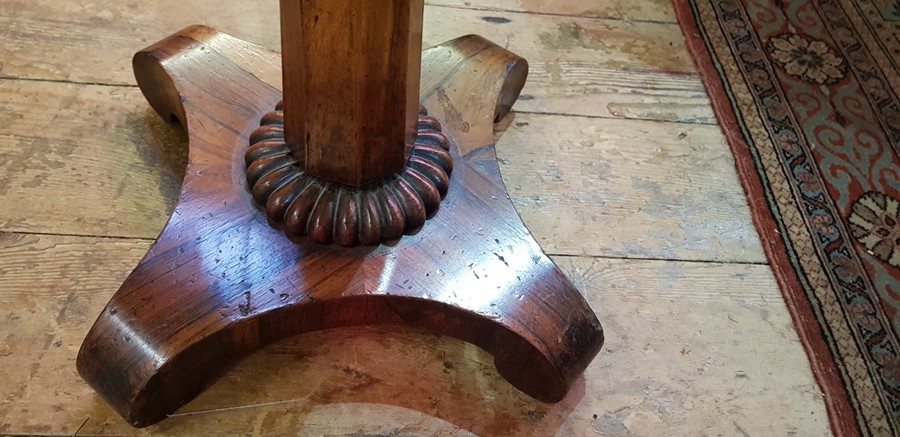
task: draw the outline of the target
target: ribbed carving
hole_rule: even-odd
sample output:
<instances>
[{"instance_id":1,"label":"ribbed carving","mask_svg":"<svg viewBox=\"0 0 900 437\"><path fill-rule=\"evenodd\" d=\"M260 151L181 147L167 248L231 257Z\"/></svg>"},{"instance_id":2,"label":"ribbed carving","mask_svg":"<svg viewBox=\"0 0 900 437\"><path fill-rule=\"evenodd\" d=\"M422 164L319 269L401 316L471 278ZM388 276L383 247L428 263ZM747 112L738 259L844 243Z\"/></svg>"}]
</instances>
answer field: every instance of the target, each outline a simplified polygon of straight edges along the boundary
<instances>
[{"instance_id":1,"label":"ribbed carving","mask_svg":"<svg viewBox=\"0 0 900 437\"><path fill-rule=\"evenodd\" d=\"M266 114L261 121L261 126L250 136L250 147L245 155L247 181L257 205L264 209L271 224L285 232L291 239L298 240L304 237L321 244L337 244L342 246L375 245L413 233L423 226L426 220L434 215L447 191L452 165L448 139L441 132L441 124L420 105L418 120L418 135L410 151L404 171L377 183L362 187L354 187L325 181L305 174L303 158L294 156L284 139L284 118L282 104L278 103L274 112Z\"/></svg>"}]
</instances>

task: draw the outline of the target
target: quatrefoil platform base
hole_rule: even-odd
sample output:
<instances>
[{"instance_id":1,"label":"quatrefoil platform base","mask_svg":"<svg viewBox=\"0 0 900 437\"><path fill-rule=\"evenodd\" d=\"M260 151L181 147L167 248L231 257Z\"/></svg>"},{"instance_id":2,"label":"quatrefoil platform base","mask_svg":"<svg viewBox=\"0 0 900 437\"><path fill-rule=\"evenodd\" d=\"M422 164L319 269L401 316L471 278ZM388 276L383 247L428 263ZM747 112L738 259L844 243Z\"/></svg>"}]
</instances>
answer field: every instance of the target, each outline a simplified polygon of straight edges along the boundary
<instances>
[{"instance_id":1,"label":"quatrefoil platform base","mask_svg":"<svg viewBox=\"0 0 900 437\"><path fill-rule=\"evenodd\" d=\"M131 424L139 428L159 421L189 401L239 359L265 344L304 332L356 325L401 325L454 337L476 345L493 354L498 372L516 388L544 402L559 401L601 348L604 332L585 299L541 249L519 218L502 183L493 144L493 122L506 114L524 84L528 66L523 59L478 36L465 36L425 51L422 58L421 101L439 122L451 144L452 176L438 211L415 233L386 244L348 248L293 241L269 224L265 212L255 205L247 183L245 158L251 134L281 99L281 55L202 26L189 27L138 53L134 59L136 78L150 105L166 119L180 121L189 134L189 161L178 204L156 242L112 298L88 334L76 360L80 375Z\"/></svg>"}]
</instances>

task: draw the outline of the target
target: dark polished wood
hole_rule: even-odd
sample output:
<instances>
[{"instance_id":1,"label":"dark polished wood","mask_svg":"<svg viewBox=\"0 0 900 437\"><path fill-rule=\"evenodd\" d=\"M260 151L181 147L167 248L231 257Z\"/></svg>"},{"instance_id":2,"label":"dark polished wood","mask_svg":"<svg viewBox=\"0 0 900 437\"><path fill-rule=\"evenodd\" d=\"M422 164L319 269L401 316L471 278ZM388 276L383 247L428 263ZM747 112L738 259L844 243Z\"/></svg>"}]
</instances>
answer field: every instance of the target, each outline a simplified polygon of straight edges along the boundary
<instances>
[{"instance_id":1,"label":"dark polished wood","mask_svg":"<svg viewBox=\"0 0 900 437\"><path fill-rule=\"evenodd\" d=\"M417 119L417 135L402 171L391 175L379 182L357 187L331 182L315 177L304 171L304 155L295 155L285 141L284 114L280 104L276 110L262 117L261 124L250 136L250 146L245 155L247 167L247 179L257 205L264 209L271 224L284 232L292 239L299 241L306 238L321 244L336 244L347 247L380 244L417 232L437 211L448 190L452 164L449 139L443 134L440 122L421 107Z\"/></svg>"},{"instance_id":2,"label":"dark polished wood","mask_svg":"<svg viewBox=\"0 0 900 437\"><path fill-rule=\"evenodd\" d=\"M280 55L198 25L183 30L136 54L134 63L137 80L151 105L166 119L178 119L189 133L189 162L177 206L159 238L104 309L82 345L77 361L79 374L131 424L140 427L155 423L187 402L243 356L272 341L310 331L356 325L403 325L460 338L492 353L499 373L517 388L542 401L559 401L604 343L602 327L581 294L543 252L518 217L502 183L493 144L493 119L502 117L518 96L528 70L524 60L478 36L466 36L425 51L422 58L421 99L448 136L454 161L453 173L442 206L422 230L388 245L350 248L293 242L269 224L265 212L256 207L245 176L245 158L251 134L260 126L260 121L281 99Z\"/></svg>"},{"instance_id":3,"label":"dark polished wood","mask_svg":"<svg viewBox=\"0 0 900 437\"><path fill-rule=\"evenodd\" d=\"M353 1L349 0L281 0L282 52L284 66L285 124L287 142L297 156L305 155L305 170L311 176L352 186L374 183L403 171L407 152L416 138L424 0Z\"/></svg>"},{"instance_id":4,"label":"dark polished wood","mask_svg":"<svg viewBox=\"0 0 900 437\"><path fill-rule=\"evenodd\" d=\"M452 165L449 140L442 134L440 123L418 104L423 12L423 0L393 0L361 3L348 0L281 0L281 14L284 102L261 119L261 125L250 137L250 149L246 152L247 178L257 204L265 210L271 224L295 240L307 239L320 244L336 244L347 247L381 244L417 232L437 210L448 189Z\"/></svg>"}]
</instances>

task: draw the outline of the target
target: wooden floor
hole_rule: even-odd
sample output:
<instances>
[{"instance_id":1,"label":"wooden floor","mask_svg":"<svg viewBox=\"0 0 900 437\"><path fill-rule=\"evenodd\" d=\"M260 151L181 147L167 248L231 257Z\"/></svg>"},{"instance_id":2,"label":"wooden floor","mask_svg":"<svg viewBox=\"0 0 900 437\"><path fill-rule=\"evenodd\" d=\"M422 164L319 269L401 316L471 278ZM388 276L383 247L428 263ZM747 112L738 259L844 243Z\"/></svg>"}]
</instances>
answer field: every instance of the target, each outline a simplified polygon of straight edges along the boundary
<instances>
[{"instance_id":1,"label":"wooden floor","mask_svg":"<svg viewBox=\"0 0 900 437\"><path fill-rule=\"evenodd\" d=\"M433 0L426 9L425 45L476 32L529 59L532 74L514 113L497 127L502 173L521 216L543 246L586 295L606 328L607 344L564 402L542 405L515 390L496 374L489 354L456 340L411 331L377 328L346 329L311 334L274 344L245 360L200 397L156 427L132 430L77 377L74 355L91 323L161 230L176 198L186 159L185 136L153 115L134 83L129 60L133 52L189 24L202 23L274 49L278 46L277 1L140 0L0 0L0 434L101 435L421 435L808 436L829 434L823 401L755 233L728 149L683 41L668 0Z\"/></svg>"}]
</instances>

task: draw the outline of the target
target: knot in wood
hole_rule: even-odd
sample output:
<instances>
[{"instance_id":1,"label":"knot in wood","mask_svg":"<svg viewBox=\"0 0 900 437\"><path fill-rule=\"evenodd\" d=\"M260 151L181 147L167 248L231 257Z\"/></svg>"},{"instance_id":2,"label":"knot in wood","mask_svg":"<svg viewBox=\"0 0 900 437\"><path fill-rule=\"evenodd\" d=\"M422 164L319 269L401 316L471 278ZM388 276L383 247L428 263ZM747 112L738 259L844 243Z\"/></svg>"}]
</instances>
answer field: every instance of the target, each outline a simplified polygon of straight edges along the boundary
<instances>
[{"instance_id":1,"label":"knot in wood","mask_svg":"<svg viewBox=\"0 0 900 437\"><path fill-rule=\"evenodd\" d=\"M442 132L441 124L420 105L419 109L416 140L408 150L408 158L404 170L376 183L355 187L327 181L306 174L303 156L296 156L285 142L283 105L279 102L274 111L262 117L259 127L250 135L250 146L245 155L247 181L255 202L267 215L269 223L296 242L306 238L320 244L337 244L343 246L375 245L417 232L437 211L441 201L447 193L452 166L449 140Z\"/></svg>"}]
</instances>

